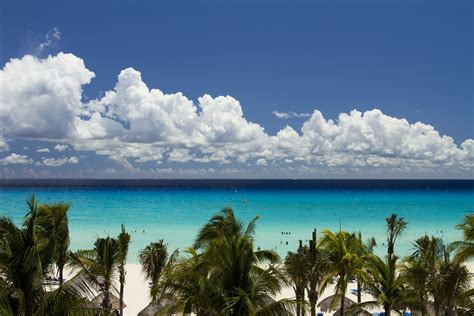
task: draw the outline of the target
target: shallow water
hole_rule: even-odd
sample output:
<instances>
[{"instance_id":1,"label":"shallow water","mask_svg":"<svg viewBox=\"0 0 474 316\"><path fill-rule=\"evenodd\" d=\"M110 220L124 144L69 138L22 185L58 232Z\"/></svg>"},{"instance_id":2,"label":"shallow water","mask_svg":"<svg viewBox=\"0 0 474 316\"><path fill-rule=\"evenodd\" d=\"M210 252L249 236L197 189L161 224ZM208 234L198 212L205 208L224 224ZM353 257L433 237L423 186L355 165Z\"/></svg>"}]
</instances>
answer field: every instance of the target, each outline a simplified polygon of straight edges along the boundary
<instances>
[{"instance_id":1,"label":"shallow water","mask_svg":"<svg viewBox=\"0 0 474 316\"><path fill-rule=\"evenodd\" d=\"M123 222L132 234L129 262L137 262L136 253L152 240L164 239L171 249L189 246L200 228L212 214L226 206L231 206L242 220L248 221L257 215L261 217L257 224L256 246L275 249L282 255L296 248L299 239L305 240L311 237L311 231L315 228L319 231L325 228L362 231L364 239L370 236L375 236L380 245L375 252L384 253L385 218L394 212L405 218L409 223L406 234L399 241L396 251L399 255L405 255L410 251L412 240L425 233L443 237L446 242L461 239L461 234L455 228L465 214L474 213L474 195L472 189L388 189L361 189L281 188L209 187L205 188L173 187L118 187L30 186L26 187L2 186L0 190L0 214L12 217L17 223L21 223L26 210L26 201L33 192L40 202L66 201L71 204L69 216L72 249L90 248L96 236L117 235Z\"/></svg>"}]
</instances>

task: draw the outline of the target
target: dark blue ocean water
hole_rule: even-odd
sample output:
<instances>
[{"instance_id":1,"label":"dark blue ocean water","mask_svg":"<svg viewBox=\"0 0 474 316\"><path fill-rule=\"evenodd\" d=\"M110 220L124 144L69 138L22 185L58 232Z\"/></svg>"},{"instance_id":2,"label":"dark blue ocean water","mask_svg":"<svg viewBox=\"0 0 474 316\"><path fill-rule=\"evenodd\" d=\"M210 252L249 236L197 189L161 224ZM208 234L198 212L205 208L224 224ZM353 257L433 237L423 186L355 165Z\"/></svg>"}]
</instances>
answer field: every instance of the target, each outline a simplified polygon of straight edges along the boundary
<instances>
[{"instance_id":1,"label":"dark blue ocean water","mask_svg":"<svg viewBox=\"0 0 474 316\"><path fill-rule=\"evenodd\" d=\"M462 237L455 227L467 213L474 213L474 181L408 180L180 180L0 180L0 214L11 217L20 224L27 208L25 201L33 193L40 202L66 201L71 204L69 216L73 249L90 248L96 236L116 235L122 223L132 232L132 242L129 262L137 262L136 253L148 243L158 239L165 239L171 249L190 246L199 228L208 220L211 215L226 206L231 206L242 220L247 221L258 215L260 219L257 228L256 244L264 248L274 248L282 255L296 247L299 239L305 240L309 238L313 229L331 229L360 230L365 238L371 236L376 237L380 245L384 242L385 230L385 218L394 212L407 219L409 223L407 231L398 244L397 251L401 256L407 254L414 239L425 233L441 236L448 242ZM385 251L381 245L377 251L381 253Z\"/></svg>"}]
</instances>

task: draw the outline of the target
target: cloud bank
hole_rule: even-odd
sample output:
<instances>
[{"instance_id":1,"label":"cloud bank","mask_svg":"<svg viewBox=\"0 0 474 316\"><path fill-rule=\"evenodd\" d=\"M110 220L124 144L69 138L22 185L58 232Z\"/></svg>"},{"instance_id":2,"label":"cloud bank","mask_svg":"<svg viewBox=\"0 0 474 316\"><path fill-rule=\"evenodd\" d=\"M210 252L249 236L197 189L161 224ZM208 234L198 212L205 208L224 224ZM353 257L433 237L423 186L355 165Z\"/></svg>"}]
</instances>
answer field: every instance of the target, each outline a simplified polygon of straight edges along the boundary
<instances>
[{"instance_id":1,"label":"cloud bank","mask_svg":"<svg viewBox=\"0 0 474 316\"><path fill-rule=\"evenodd\" d=\"M364 112L354 111L340 114L337 120L326 119L318 109L311 114L273 112L279 118L308 117L299 130L288 126L273 135L268 134L260 124L246 120L240 101L230 96L212 96L205 94L195 102L179 92L168 94L156 88L150 88L142 79L140 72L132 68L121 70L114 87L105 93L103 97L84 102L82 88L91 82L95 74L86 67L82 59L72 54L61 53L41 59L29 55L9 61L0 72L0 151L9 152L8 142L25 139L56 143L55 150L61 152L71 147L76 152L92 153L97 157L115 162L130 173L147 168L159 174L165 169L161 164L210 164L240 170L251 168L262 170L285 170L287 176L337 172L360 173L368 170L372 174L404 172L408 174L428 174L442 177L445 172L462 174L471 173L474 165L474 140L468 138L458 147L450 136L441 135L432 126L420 122L410 123L406 119L387 116L378 109ZM80 163L76 156L68 158L49 158L40 160L38 165L55 166ZM3 165L17 160L31 163L30 158L12 154L0 160Z\"/></svg>"}]
</instances>

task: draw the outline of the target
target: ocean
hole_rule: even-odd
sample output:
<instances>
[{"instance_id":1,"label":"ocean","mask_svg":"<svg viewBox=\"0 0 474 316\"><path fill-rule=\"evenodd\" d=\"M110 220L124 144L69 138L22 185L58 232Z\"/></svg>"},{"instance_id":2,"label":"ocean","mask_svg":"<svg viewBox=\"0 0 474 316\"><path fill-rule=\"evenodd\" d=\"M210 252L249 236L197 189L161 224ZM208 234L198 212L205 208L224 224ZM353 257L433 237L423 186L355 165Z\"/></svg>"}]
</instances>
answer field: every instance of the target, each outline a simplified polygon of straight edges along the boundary
<instances>
[{"instance_id":1,"label":"ocean","mask_svg":"<svg viewBox=\"0 0 474 316\"><path fill-rule=\"evenodd\" d=\"M62 201L70 203L69 219L72 249L90 249L97 236L117 235L123 223L132 236L128 261L136 264L138 251L154 240L164 239L171 251L177 248L184 249L191 245L199 229L214 214L226 206L232 207L239 218L246 222L256 216L260 217L257 226L255 244L263 249L275 249L282 257L290 250L296 250L299 240L305 241L310 238L313 229L320 231L327 228L333 230L361 231L364 239L374 236L379 244L375 252L381 254L385 252L385 218L394 212L408 221L408 228L396 246L396 253L402 257L410 252L414 240L425 233L441 237L447 242L461 239L461 234L455 227L466 214L474 213L474 180L468 180L0 180L0 215L10 217L20 225L27 209L26 200L34 193L37 200L43 203Z\"/></svg>"}]
</instances>

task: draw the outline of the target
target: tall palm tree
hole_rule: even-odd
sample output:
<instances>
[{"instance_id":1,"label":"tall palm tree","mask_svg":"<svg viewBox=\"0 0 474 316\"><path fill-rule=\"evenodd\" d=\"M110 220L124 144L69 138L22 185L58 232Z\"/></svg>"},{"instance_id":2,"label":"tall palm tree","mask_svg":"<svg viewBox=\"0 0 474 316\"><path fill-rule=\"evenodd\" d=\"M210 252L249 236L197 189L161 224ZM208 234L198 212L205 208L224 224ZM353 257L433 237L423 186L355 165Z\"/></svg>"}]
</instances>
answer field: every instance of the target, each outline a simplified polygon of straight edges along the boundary
<instances>
[{"instance_id":1,"label":"tall palm tree","mask_svg":"<svg viewBox=\"0 0 474 316\"><path fill-rule=\"evenodd\" d=\"M295 293L295 297L298 303L296 310L296 316L300 316L304 315L305 295L305 291L307 283L307 273L306 273L309 269L309 263L307 259L307 252L308 254L307 246L300 245L296 252L289 251L285 259L284 265L286 274L291 282L293 289Z\"/></svg>"},{"instance_id":2,"label":"tall palm tree","mask_svg":"<svg viewBox=\"0 0 474 316\"><path fill-rule=\"evenodd\" d=\"M403 278L397 273L396 268L397 256L387 257L386 261L375 255L372 254L365 257L365 261L366 277L364 282L374 298L375 300L356 304L352 308L362 308L368 306L373 306L382 305L386 316L390 316L393 310L398 310L403 307L404 297L404 293Z\"/></svg>"},{"instance_id":3,"label":"tall palm tree","mask_svg":"<svg viewBox=\"0 0 474 316\"><path fill-rule=\"evenodd\" d=\"M150 294L154 303L157 299L160 278L168 260L168 253L167 248L162 239L157 242L152 242L139 252L139 260L142 267L142 271L147 279L151 281Z\"/></svg>"},{"instance_id":4,"label":"tall palm tree","mask_svg":"<svg viewBox=\"0 0 474 316\"><path fill-rule=\"evenodd\" d=\"M439 270L441 277L441 281L440 292L443 293L441 301L446 316L452 316L456 314L456 307L468 307L472 310L472 306L474 294L472 287L472 275L465 265L461 264L456 258L452 259L448 250L445 250L443 260L440 265Z\"/></svg>"},{"instance_id":5,"label":"tall palm tree","mask_svg":"<svg viewBox=\"0 0 474 316\"><path fill-rule=\"evenodd\" d=\"M359 255L362 259L365 256L373 253L374 249L377 245L377 243L374 237L372 237L366 240L366 242L363 242L362 238L362 234L360 231L354 235L357 237L357 240L360 245L360 247L358 247L360 251ZM356 274L357 284L357 301L359 304L362 300L362 284L361 280L365 277L365 273L364 269L358 269Z\"/></svg>"},{"instance_id":6,"label":"tall palm tree","mask_svg":"<svg viewBox=\"0 0 474 316\"><path fill-rule=\"evenodd\" d=\"M115 287L115 283L119 266L121 261L121 257L119 243L116 238L107 237L105 238L97 238L94 244L94 249L90 250L81 250L70 254L71 258L70 262L71 266L79 270L78 275L97 289L102 296L102 300L101 305L103 314L109 316L111 311L111 305L110 296L111 292Z\"/></svg>"},{"instance_id":7,"label":"tall palm tree","mask_svg":"<svg viewBox=\"0 0 474 316\"><path fill-rule=\"evenodd\" d=\"M397 218L397 214L393 213L390 217L386 218L387 228L387 254L390 260L394 255L394 248L396 241L404 232L408 224L404 218Z\"/></svg>"},{"instance_id":8,"label":"tall palm tree","mask_svg":"<svg viewBox=\"0 0 474 316\"><path fill-rule=\"evenodd\" d=\"M427 314L427 308L430 297L434 299L434 307L438 315L443 294L441 291L441 276L438 271L440 262L443 258L444 246L441 239L433 236L425 235L414 241L414 251L409 257L405 259L401 270L402 274L405 278L408 292L412 294L412 308L420 310L423 314Z\"/></svg>"},{"instance_id":9,"label":"tall palm tree","mask_svg":"<svg viewBox=\"0 0 474 316\"><path fill-rule=\"evenodd\" d=\"M284 275L274 264L279 263L279 257L274 251L266 250L254 250L254 236L257 216L246 226L238 220L231 208L226 208L214 216L199 232L194 245L198 250L202 250L202 261L209 273L209 280L218 286L226 303L221 309L230 315L269 315L273 314L284 315L290 315L294 303L290 300L282 300L276 301L272 298L280 291L285 281Z\"/></svg>"},{"instance_id":10,"label":"tall palm tree","mask_svg":"<svg viewBox=\"0 0 474 316\"><path fill-rule=\"evenodd\" d=\"M307 267L305 271L307 283L306 286L310 308L310 312L311 316L316 316L316 305L322 290L322 285L325 276L330 270L330 264L329 255L326 250L326 249L318 245L317 240L317 233L315 228L312 234L312 239L309 240L309 246L306 253Z\"/></svg>"},{"instance_id":11,"label":"tall palm tree","mask_svg":"<svg viewBox=\"0 0 474 316\"><path fill-rule=\"evenodd\" d=\"M52 259L56 265L58 272L60 286L64 280L63 274L64 268L67 262L68 258L70 240L69 236L68 219L67 214L70 206L66 203L42 204L38 208L36 224L37 225L36 232L38 234L38 238L48 240L48 243L43 254L43 262Z\"/></svg>"},{"instance_id":12,"label":"tall palm tree","mask_svg":"<svg viewBox=\"0 0 474 316\"><path fill-rule=\"evenodd\" d=\"M362 259L360 255L361 251L361 245L354 234L343 231L341 231L334 233L327 229L322 231L322 237L320 241L320 246L327 251L331 265L330 270L323 281L323 288L327 286L327 284L335 278L337 278L335 289L336 294L334 299L340 298L340 315L344 316L344 302L348 284L351 278L355 276L357 272L362 267Z\"/></svg>"},{"instance_id":13,"label":"tall palm tree","mask_svg":"<svg viewBox=\"0 0 474 316\"><path fill-rule=\"evenodd\" d=\"M130 234L126 232L123 224L122 224L120 233L117 238L119 247L119 276L120 288L119 293L120 311L120 315L123 316L123 311L124 301L123 303L124 291L125 280L126 274L125 267L128 253L129 245L131 238Z\"/></svg>"},{"instance_id":14,"label":"tall palm tree","mask_svg":"<svg viewBox=\"0 0 474 316\"><path fill-rule=\"evenodd\" d=\"M48 268L43 263L42 259L49 243L47 239L38 238L38 204L33 195L28 204L28 214L22 227L17 227L12 220L6 217L0 217L0 315L33 315L64 315L73 311L84 310L84 300L78 290L87 291L87 286L78 280L73 286L70 282L63 283L55 290L49 292L46 286L46 279Z\"/></svg>"},{"instance_id":15,"label":"tall palm tree","mask_svg":"<svg viewBox=\"0 0 474 316\"><path fill-rule=\"evenodd\" d=\"M172 296L173 303L163 309L159 315L168 315L171 313L182 312L186 315L193 311L198 316L207 315L209 316L218 315L225 303L217 284L209 280L209 276L208 269L202 261L202 254L198 254L194 247L189 247L185 252L185 256L175 260L173 259L178 253L173 254L163 270L161 278L163 281L161 285L162 297L166 298Z\"/></svg>"}]
</instances>

